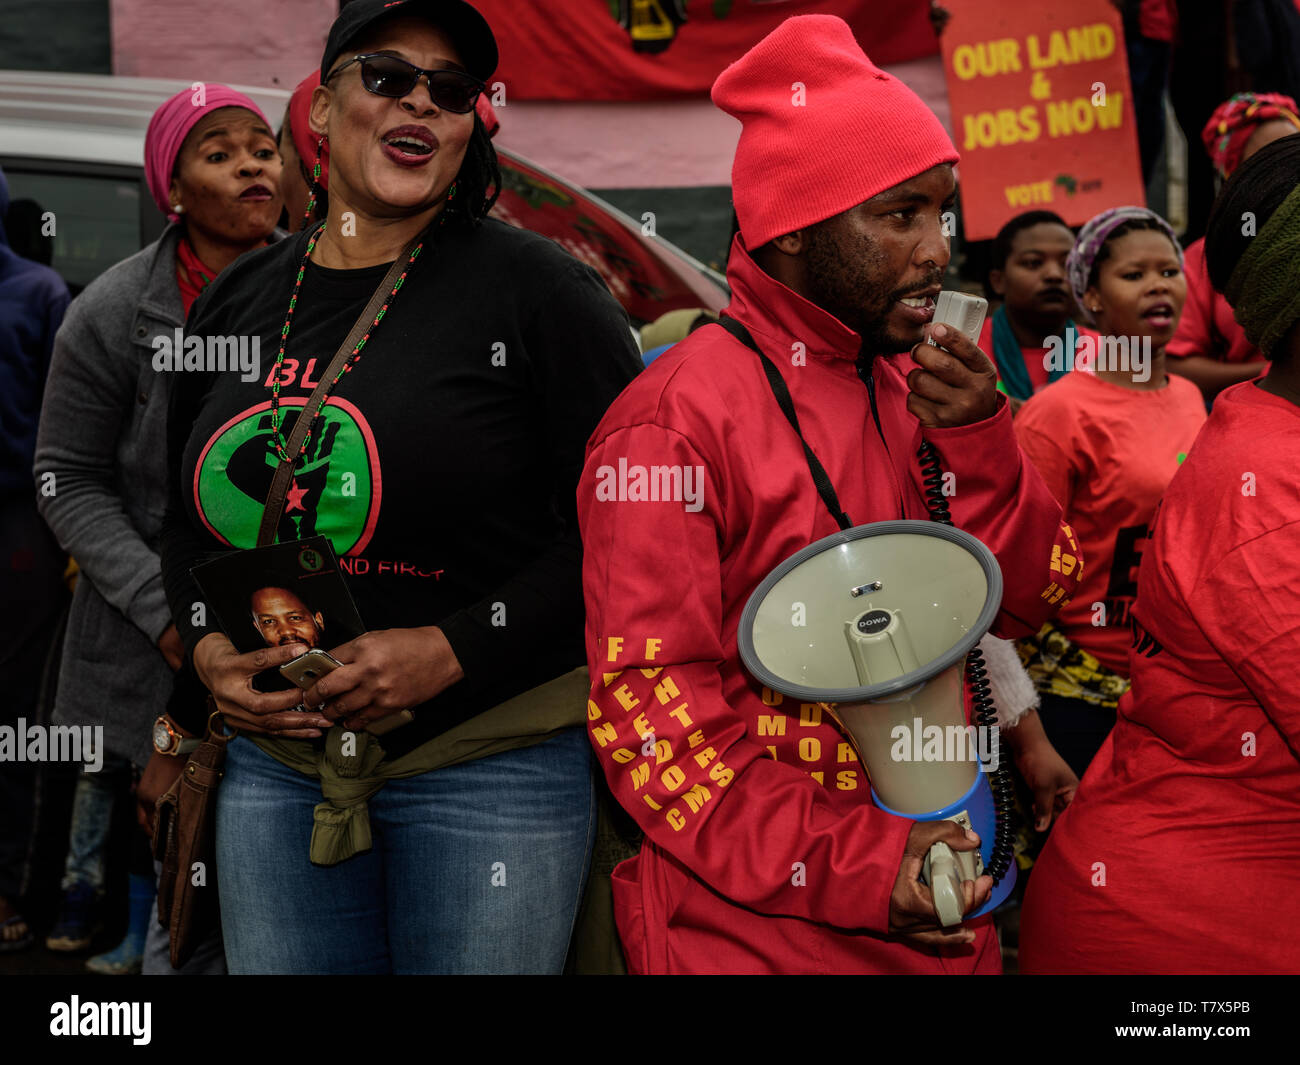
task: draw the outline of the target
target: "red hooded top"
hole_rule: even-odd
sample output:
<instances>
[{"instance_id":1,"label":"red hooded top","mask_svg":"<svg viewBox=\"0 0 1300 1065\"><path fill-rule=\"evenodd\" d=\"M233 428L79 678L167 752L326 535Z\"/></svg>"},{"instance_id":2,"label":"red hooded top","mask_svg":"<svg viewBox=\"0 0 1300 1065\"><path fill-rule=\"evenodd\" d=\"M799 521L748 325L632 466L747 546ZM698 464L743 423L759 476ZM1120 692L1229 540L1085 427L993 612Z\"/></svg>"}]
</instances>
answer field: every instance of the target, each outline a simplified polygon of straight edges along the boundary
<instances>
[{"instance_id":1,"label":"red hooded top","mask_svg":"<svg viewBox=\"0 0 1300 1065\"><path fill-rule=\"evenodd\" d=\"M614 871L614 907L629 966L633 972L999 972L1000 958L989 918L980 919L974 946L937 951L887 939L889 901L911 823L873 807L864 772L846 738L813 706L766 692L744 670L736 644L740 615L751 592L779 562L838 528L817 492L799 441L778 408L755 353L714 325L693 333L652 364L613 404L591 438L577 499L583 540L588 653L593 682L588 714L592 742L614 794L647 834L640 855ZM906 407L910 354L877 357L871 367L876 414L856 369L860 335L758 269L737 237L728 274L734 298L726 312L745 325L788 383L804 436L828 472L843 508L856 524L927 516L917 452L924 432ZM950 503L954 522L992 548L1003 570L1006 591L994 632L1007 638L1034 632L1072 590L1083 561L1059 507L1017 446L1004 399L995 416L972 426L924 431L955 478ZM637 473L655 466L675 468L676 481Z\"/></svg>"},{"instance_id":2,"label":"red hooded top","mask_svg":"<svg viewBox=\"0 0 1300 1065\"><path fill-rule=\"evenodd\" d=\"M1021 973L1159 974L1295 974L1300 972L1300 946L1291 916L1300 874L1300 706L1294 681L1300 654L1300 504L1296 495L1295 456L1300 450L1300 408L1248 382L1223 390L1193 449L1166 490L1140 570L1135 611L1141 641L1131 654L1132 688L1119 702L1117 723L1087 770L1076 797L1052 831L1027 889L1020 929Z\"/></svg>"}]
</instances>

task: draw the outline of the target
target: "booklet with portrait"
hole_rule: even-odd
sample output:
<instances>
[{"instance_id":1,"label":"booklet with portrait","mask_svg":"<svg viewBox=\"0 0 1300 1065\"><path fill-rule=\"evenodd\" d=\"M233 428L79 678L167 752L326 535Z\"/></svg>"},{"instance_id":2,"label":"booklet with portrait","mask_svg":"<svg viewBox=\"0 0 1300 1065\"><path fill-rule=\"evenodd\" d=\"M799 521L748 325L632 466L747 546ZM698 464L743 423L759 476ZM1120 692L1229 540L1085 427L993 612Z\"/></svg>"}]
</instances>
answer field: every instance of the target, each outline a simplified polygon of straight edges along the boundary
<instances>
[{"instance_id":1,"label":"booklet with portrait","mask_svg":"<svg viewBox=\"0 0 1300 1065\"><path fill-rule=\"evenodd\" d=\"M328 654L328 650L356 638L366 630L346 585L329 540L323 535L302 540L233 552L190 570L221 628L240 653L296 643L307 645L309 652L281 668L267 670L255 676L254 685L260 691L281 691L293 686L308 688L337 664Z\"/></svg>"}]
</instances>

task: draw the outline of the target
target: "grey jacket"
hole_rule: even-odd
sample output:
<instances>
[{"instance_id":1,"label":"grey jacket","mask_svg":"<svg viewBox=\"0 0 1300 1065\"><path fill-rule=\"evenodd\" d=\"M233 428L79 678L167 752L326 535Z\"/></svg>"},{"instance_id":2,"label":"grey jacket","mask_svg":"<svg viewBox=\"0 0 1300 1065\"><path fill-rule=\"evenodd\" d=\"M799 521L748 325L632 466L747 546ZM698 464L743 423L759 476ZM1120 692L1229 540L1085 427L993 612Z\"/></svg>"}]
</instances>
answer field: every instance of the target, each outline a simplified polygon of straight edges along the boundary
<instances>
[{"instance_id":1,"label":"grey jacket","mask_svg":"<svg viewBox=\"0 0 1300 1065\"><path fill-rule=\"evenodd\" d=\"M175 269L180 226L173 222L157 241L103 273L72 302L56 338L38 432L34 466L39 507L52 532L81 568L71 607L53 721L73 725L103 725L106 750L143 766L152 752L150 733L153 720L164 711L174 678L156 643L172 621L162 584L158 545L167 494L166 419L171 388L170 375L153 370L153 337L172 334L185 321Z\"/></svg>"}]
</instances>

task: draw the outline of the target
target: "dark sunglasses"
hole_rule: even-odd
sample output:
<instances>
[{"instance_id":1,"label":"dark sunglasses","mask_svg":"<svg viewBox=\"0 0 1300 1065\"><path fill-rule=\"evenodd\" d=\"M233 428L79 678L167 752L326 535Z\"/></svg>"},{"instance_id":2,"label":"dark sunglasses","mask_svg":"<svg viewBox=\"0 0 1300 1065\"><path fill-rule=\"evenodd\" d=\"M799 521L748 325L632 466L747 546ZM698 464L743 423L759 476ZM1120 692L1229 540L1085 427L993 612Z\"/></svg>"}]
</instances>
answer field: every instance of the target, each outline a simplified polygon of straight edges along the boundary
<instances>
[{"instance_id":1,"label":"dark sunglasses","mask_svg":"<svg viewBox=\"0 0 1300 1065\"><path fill-rule=\"evenodd\" d=\"M355 62L360 64L362 84L367 91L382 96L400 98L410 94L422 76L426 77L432 101L440 108L455 113L464 114L473 110L478 97L485 87L484 83L464 72L445 69L425 70L394 56L379 54L356 55L332 72L328 77L332 78Z\"/></svg>"}]
</instances>

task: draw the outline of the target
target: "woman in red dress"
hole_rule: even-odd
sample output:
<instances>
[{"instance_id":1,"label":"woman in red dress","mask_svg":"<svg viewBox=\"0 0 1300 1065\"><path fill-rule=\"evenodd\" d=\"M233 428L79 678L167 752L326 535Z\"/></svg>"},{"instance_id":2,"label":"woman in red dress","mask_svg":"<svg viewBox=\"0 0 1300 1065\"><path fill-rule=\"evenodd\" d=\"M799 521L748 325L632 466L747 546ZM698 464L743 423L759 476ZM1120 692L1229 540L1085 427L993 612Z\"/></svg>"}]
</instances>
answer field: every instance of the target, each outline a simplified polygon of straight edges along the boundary
<instances>
[{"instance_id":1,"label":"woman in red dress","mask_svg":"<svg viewBox=\"0 0 1300 1065\"><path fill-rule=\"evenodd\" d=\"M1082 781L1078 795L1052 833L1027 892L1021 925L1020 970L1035 973L1189 973L1300 972L1300 944L1289 919L1300 871L1300 702L1293 679L1300 654L1300 501L1295 488L1295 461L1300 452L1300 266L1300 138L1285 138L1260 151L1234 174L1211 215L1206 247L1211 281L1228 297L1249 338L1273 363L1268 377L1224 390L1188 458L1165 494L1140 570L1130 691L1119 704L1117 724ZM1246 211L1255 218L1258 236L1242 235Z\"/></svg>"}]
</instances>

